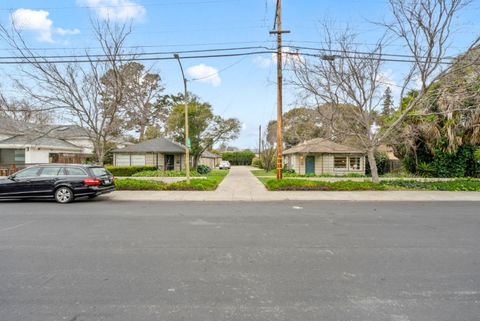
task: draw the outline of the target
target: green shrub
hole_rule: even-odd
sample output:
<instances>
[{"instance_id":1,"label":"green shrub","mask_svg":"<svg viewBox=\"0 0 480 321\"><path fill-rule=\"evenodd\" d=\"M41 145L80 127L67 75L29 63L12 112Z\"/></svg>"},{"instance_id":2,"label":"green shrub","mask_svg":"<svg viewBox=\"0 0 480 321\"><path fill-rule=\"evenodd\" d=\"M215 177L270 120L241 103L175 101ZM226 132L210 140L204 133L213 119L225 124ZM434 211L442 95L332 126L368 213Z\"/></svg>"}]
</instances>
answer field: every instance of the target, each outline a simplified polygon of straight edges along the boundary
<instances>
[{"instance_id":1,"label":"green shrub","mask_svg":"<svg viewBox=\"0 0 480 321\"><path fill-rule=\"evenodd\" d=\"M388 169L388 161L389 163L388 155L384 153L378 152L376 154L375 152L375 157L377 168L378 174L381 175L385 174L385 173ZM366 164L365 170L367 176L371 176L370 164L369 163L368 158L367 156L365 160Z\"/></svg>"},{"instance_id":2,"label":"green shrub","mask_svg":"<svg viewBox=\"0 0 480 321\"><path fill-rule=\"evenodd\" d=\"M163 182L157 181L142 180L130 179L118 179L116 180L115 181L115 185L117 190L165 190L167 186L167 184Z\"/></svg>"},{"instance_id":3,"label":"green shrub","mask_svg":"<svg viewBox=\"0 0 480 321\"><path fill-rule=\"evenodd\" d=\"M111 172L114 176L125 177L129 177L136 173L144 171L156 170L157 168L153 166L107 166L106 169Z\"/></svg>"},{"instance_id":4,"label":"green shrub","mask_svg":"<svg viewBox=\"0 0 480 321\"><path fill-rule=\"evenodd\" d=\"M187 172L183 171L168 171L158 170L155 170L151 171L144 171L133 174L132 177L185 177ZM194 171L190 171L190 176L195 177L200 176L198 172Z\"/></svg>"},{"instance_id":5,"label":"green shrub","mask_svg":"<svg viewBox=\"0 0 480 321\"><path fill-rule=\"evenodd\" d=\"M208 174L211 170L211 168L209 166L205 165L198 165L197 168L197 172L200 174Z\"/></svg>"},{"instance_id":6,"label":"green shrub","mask_svg":"<svg viewBox=\"0 0 480 321\"><path fill-rule=\"evenodd\" d=\"M429 163L428 163L423 162L418 165L418 173L423 177L431 177L435 176L435 169L433 165Z\"/></svg>"},{"instance_id":7,"label":"green shrub","mask_svg":"<svg viewBox=\"0 0 480 321\"><path fill-rule=\"evenodd\" d=\"M287 174L295 174L295 170L294 169L284 168L282 169L282 173Z\"/></svg>"},{"instance_id":8,"label":"green shrub","mask_svg":"<svg viewBox=\"0 0 480 321\"><path fill-rule=\"evenodd\" d=\"M255 158L252 160L252 164L251 165L258 168L263 168L263 165L261 159L257 158Z\"/></svg>"},{"instance_id":9,"label":"green shrub","mask_svg":"<svg viewBox=\"0 0 480 321\"><path fill-rule=\"evenodd\" d=\"M253 160L255 156L255 153L249 151L246 151L242 152L226 152L222 154L222 160L227 161L228 161L233 165L251 165Z\"/></svg>"}]
</instances>

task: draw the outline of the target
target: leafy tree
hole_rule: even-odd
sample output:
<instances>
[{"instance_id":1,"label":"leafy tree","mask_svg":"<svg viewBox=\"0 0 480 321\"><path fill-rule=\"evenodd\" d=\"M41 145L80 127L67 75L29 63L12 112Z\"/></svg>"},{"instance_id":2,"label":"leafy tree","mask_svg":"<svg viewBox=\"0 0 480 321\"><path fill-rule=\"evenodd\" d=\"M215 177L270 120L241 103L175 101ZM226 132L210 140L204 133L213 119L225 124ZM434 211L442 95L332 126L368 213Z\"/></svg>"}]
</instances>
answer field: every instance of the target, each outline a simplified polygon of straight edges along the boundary
<instances>
[{"instance_id":1,"label":"leafy tree","mask_svg":"<svg viewBox=\"0 0 480 321\"><path fill-rule=\"evenodd\" d=\"M159 120L162 114L162 105L158 103L160 96L164 89L161 83L160 75L156 73L151 73L146 70L144 65L136 62L130 62L120 67L119 71L122 75L124 91L124 101L123 112L125 120L125 128L128 130L135 129L139 134L139 140L141 141L145 139L147 127L155 125Z\"/></svg>"},{"instance_id":2,"label":"leafy tree","mask_svg":"<svg viewBox=\"0 0 480 321\"><path fill-rule=\"evenodd\" d=\"M225 119L213 113L212 106L208 103L202 102L195 96L189 94L188 109L189 131L189 136L191 144L191 151L193 158L193 166L196 167L201 154L206 150L210 149L215 144L221 142L226 142L235 139L239 136L241 125L239 120L234 118ZM184 103L173 105L168 116L166 127L168 135L178 142L184 144L185 142L185 135L184 130L185 126ZM182 100L178 96L171 99L172 102L178 102Z\"/></svg>"}]
</instances>

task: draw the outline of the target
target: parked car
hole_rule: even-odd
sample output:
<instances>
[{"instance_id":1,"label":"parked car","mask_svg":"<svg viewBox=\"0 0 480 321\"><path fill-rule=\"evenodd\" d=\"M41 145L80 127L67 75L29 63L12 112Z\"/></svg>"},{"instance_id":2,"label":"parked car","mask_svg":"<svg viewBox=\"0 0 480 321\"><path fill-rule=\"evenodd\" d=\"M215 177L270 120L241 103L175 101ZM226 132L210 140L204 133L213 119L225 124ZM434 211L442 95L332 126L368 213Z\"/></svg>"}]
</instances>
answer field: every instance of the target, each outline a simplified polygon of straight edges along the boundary
<instances>
[{"instance_id":1,"label":"parked car","mask_svg":"<svg viewBox=\"0 0 480 321\"><path fill-rule=\"evenodd\" d=\"M38 165L29 167L5 178L0 180L0 199L54 199L60 203L68 203L77 198L84 197L93 198L99 195L115 191L114 179L113 175L107 170L102 167L89 165L67 165L53 164L51 165Z\"/></svg>"},{"instance_id":2,"label":"parked car","mask_svg":"<svg viewBox=\"0 0 480 321\"><path fill-rule=\"evenodd\" d=\"M219 169L230 169L231 167L230 163L228 162L230 161L221 161L219 165Z\"/></svg>"}]
</instances>

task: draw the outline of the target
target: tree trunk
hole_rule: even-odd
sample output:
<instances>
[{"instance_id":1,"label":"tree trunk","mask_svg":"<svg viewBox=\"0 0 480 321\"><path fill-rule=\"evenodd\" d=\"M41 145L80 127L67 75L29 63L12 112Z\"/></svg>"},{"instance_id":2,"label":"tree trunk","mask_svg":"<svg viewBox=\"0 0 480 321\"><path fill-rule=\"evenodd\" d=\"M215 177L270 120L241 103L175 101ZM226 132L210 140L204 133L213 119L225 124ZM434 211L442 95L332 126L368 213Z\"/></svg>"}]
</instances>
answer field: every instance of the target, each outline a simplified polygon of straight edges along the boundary
<instances>
[{"instance_id":1,"label":"tree trunk","mask_svg":"<svg viewBox=\"0 0 480 321\"><path fill-rule=\"evenodd\" d=\"M197 169L200 156L201 155L194 155L193 159L192 170L196 170Z\"/></svg>"},{"instance_id":2,"label":"tree trunk","mask_svg":"<svg viewBox=\"0 0 480 321\"><path fill-rule=\"evenodd\" d=\"M375 157L375 148L373 147L369 149L367 154L370 167L371 174L373 183L379 183L379 178L377 165Z\"/></svg>"},{"instance_id":3,"label":"tree trunk","mask_svg":"<svg viewBox=\"0 0 480 321\"><path fill-rule=\"evenodd\" d=\"M139 140L140 142L144 141L145 137L146 126L145 125L141 125L143 126L140 126L140 133Z\"/></svg>"}]
</instances>

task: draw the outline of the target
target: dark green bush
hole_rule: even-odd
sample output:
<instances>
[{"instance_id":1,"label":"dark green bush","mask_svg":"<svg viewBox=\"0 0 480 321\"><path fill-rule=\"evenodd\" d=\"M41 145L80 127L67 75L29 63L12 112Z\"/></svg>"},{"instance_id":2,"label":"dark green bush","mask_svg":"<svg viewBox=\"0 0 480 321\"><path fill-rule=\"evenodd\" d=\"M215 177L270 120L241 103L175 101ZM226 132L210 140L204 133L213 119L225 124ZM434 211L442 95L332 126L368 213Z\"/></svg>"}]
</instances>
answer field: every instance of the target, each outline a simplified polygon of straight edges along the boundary
<instances>
[{"instance_id":1,"label":"dark green bush","mask_svg":"<svg viewBox=\"0 0 480 321\"><path fill-rule=\"evenodd\" d=\"M208 174L211 170L212 169L208 166L206 165L198 165L197 167L197 171L198 173L203 175L204 174Z\"/></svg>"},{"instance_id":2,"label":"dark green bush","mask_svg":"<svg viewBox=\"0 0 480 321\"><path fill-rule=\"evenodd\" d=\"M246 151L242 152L226 152L222 154L222 160L227 161L229 161L231 165L251 165L254 158L255 157L255 153L249 151Z\"/></svg>"},{"instance_id":3,"label":"dark green bush","mask_svg":"<svg viewBox=\"0 0 480 321\"><path fill-rule=\"evenodd\" d=\"M283 168L282 171L283 173L288 174L295 174L295 170L293 169L287 168Z\"/></svg>"},{"instance_id":4,"label":"dark green bush","mask_svg":"<svg viewBox=\"0 0 480 321\"><path fill-rule=\"evenodd\" d=\"M146 171L138 172L132 175L132 177L185 177L187 172L183 171L168 171L158 170L154 170L152 171ZM200 176L196 171L191 171L189 175L193 177Z\"/></svg>"},{"instance_id":5,"label":"dark green bush","mask_svg":"<svg viewBox=\"0 0 480 321\"><path fill-rule=\"evenodd\" d=\"M384 175L388 169L388 164L389 160L387 154L378 152L376 153L375 154L375 158L377 166L378 174L380 175ZM366 165L365 169L366 171L366 175L371 176L370 164L369 163L368 158L367 156L365 160L366 162L365 166Z\"/></svg>"},{"instance_id":6,"label":"dark green bush","mask_svg":"<svg viewBox=\"0 0 480 321\"><path fill-rule=\"evenodd\" d=\"M148 171L157 170L157 168L153 166L107 166L106 169L111 172L114 176L125 177L129 177L136 173L144 171Z\"/></svg>"}]
</instances>

